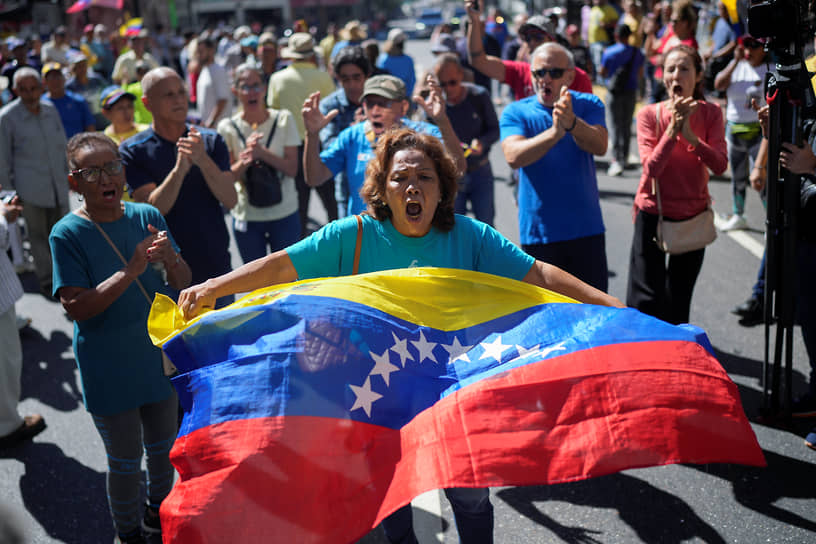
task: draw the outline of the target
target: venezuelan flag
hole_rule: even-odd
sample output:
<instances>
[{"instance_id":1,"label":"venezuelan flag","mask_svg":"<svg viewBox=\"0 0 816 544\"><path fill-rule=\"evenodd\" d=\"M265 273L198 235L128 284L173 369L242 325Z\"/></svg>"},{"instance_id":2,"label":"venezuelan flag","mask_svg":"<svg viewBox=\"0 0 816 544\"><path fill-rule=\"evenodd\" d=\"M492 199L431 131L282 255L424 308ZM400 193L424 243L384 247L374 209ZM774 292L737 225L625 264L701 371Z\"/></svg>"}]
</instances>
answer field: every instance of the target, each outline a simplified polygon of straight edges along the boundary
<instances>
[{"instance_id":1,"label":"venezuelan flag","mask_svg":"<svg viewBox=\"0 0 816 544\"><path fill-rule=\"evenodd\" d=\"M142 30L143 26L143 22L142 18L131 18L121 26L119 31L121 36L134 36L138 34Z\"/></svg>"},{"instance_id":2,"label":"venezuelan flag","mask_svg":"<svg viewBox=\"0 0 816 544\"><path fill-rule=\"evenodd\" d=\"M632 310L583 305L528 284L475 272L444 269L409 269L302 282L256 291L228 307L186 322L170 299L155 300L148 329L181 372L173 379L185 409L183 424L170 456L181 477L160 510L165 542L261 542L273 535L276 542L353 542L391 513L423 492L437 488L545 484L595 477L626 469L675 463L729 462L762 466L765 460L742 408L736 387L714 357L704 332L692 326L676 327Z\"/></svg>"}]
</instances>

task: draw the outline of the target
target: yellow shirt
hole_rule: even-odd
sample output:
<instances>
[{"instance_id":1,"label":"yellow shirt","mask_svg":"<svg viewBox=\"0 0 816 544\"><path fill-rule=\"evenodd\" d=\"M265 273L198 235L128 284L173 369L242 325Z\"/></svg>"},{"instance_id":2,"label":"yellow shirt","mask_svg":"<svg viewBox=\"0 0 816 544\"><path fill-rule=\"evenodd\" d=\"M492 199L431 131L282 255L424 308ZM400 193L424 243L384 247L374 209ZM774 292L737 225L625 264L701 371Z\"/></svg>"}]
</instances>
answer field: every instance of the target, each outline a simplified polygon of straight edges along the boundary
<instances>
[{"instance_id":1,"label":"yellow shirt","mask_svg":"<svg viewBox=\"0 0 816 544\"><path fill-rule=\"evenodd\" d=\"M301 139L305 139L305 129L301 112L305 100L315 91L320 91L322 100L335 90L335 85L328 73L318 68L312 63L299 61L295 61L286 68L274 73L270 76L267 98L267 105L274 109L286 109L292 113Z\"/></svg>"},{"instance_id":2,"label":"yellow shirt","mask_svg":"<svg viewBox=\"0 0 816 544\"><path fill-rule=\"evenodd\" d=\"M627 25L632 32L628 42L630 46L641 48L643 39L640 28L642 21L642 16L636 18L630 14L627 13L623 15L623 23Z\"/></svg>"},{"instance_id":3,"label":"yellow shirt","mask_svg":"<svg viewBox=\"0 0 816 544\"><path fill-rule=\"evenodd\" d=\"M135 123L131 130L121 133L116 133L112 124L104 129L103 133L116 143L118 146L123 141L138 133L147 129L148 125ZM132 202L134 202L130 195L130 190L127 184L122 196L122 200Z\"/></svg>"},{"instance_id":4,"label":"yellow shirt","mask_svg":"<svg viewBox=\"0 0 816 544\"><path fill-rule=\"evenodd\" d=\"M599 43L609 43L611 39L605 27L612 25L618 20L618 13L613 7L607 4L603 6L592 6L590 13L590 18L588 32L588 44Z\"/></svg>"}]
</instances>

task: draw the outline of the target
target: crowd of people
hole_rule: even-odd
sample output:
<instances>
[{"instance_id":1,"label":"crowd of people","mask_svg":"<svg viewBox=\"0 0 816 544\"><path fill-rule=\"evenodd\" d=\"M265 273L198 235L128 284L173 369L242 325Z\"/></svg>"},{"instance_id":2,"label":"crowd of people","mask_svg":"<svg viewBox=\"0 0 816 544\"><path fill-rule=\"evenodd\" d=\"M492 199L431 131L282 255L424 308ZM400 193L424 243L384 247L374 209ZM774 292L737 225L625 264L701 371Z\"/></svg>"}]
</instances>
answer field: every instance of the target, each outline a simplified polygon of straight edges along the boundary
<instances>
[{"instance_id":1,"label":"crowd of people","mask_svg":"<svg viewBox=\"0 0 816 544\"><path fill-rule=\"evenodd\" d=\"M689 322L693 288L703 263L706 245L670 255L655 243L663 223L693 219L710 208L709 175L731 170L734 211L722 230L747 228L744 212L748 184L762 190L766 174L767 114L762 88L768 60L762 41L747 34L743 22L719 3L709 48L697 44L699 12L689 0L643 4L638 0L592 0L573 24L557 9L515 16L510 26L498 10L467 0L461 29L442 23L431 35L432 66L418 75L403 30L392 28L381 48L358 21L328 28L322 38L302 20L285 34L273 26L187 33L175 52L163 32L137 29L126 37L91 24L76 41L60 26L47 41L14 36L3 41L0 123L0 184L11 191L0 209L0 352L4 392L0 413L0 448L30 439L46 426L41 416L20 416L16 406L22 357L17 329L29 323L13 309L22 292L16 275L33 266L42 295L62 304L75 325L74 347L86 405L104 442L109 461L108 492L118 541L143 542L144 532L159 531L157 509L170 489L167 454L175 431L177 400L164 376L161 353L149 343L145 324L149 300L158 292L175 296L187 316L229 304L236 294L274 283L353 272L354 237L363 237L360 272L423 265L482 270L548 287L587 302L620 306L609 294L605 235L595 161L612 150L607 175L620 176L628 168L634 120L641 173L633 205L634 226L625 304L674 324ZM520 248L495 231L494 178L489 153L497 142L516 179ZM492 508L484 490L447 490L461 534L487 543L492 532ZM399 511L382 523L391 542L411 542L411 512ZM735 310L747 324L763 318L763 285ZM307 212L312 189L316 189L330 223L315 233ZM814 170L816 159L807 147L787 149L791 170ZM794 405L800 414L816 412L816 376L810 377L811 392ZM139 463L146 450L148 469L147 505L139 503ZM801 322L812 365L816 359L816 331L810 318ZM228 226L232 229L244 265L232 270ZM17 216L23 216L32 263L25 262ZM82 207L69 211L69 189L79 195ZM128 330L129 343L117 344L111 331ZM505 90L514 99L498 112ZM107 365L112 349L121 366Z\"/></svg>"}]
</instances>

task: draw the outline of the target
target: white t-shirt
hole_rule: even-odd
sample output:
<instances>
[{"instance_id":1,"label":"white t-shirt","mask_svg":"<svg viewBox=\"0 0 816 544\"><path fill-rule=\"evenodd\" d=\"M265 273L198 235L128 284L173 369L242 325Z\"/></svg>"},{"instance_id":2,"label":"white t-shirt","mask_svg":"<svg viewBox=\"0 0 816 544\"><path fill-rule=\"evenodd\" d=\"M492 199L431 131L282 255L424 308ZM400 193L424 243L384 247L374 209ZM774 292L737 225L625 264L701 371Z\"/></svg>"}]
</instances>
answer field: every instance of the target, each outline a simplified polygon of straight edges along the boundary
<instances>
[{"instance_id":1,"label":"white t-shirt","mask_svg":"<svg viewBox=\"0 0 816 544\"><path fill-rule=\"evenodd\" d=\"M232 97L228 77L225 69L216 63L212 63L207 66L203 67L200 73L196 86L197 102L199 113L202 123L206 121L216 107L218 100L226 99L227 103L218 119L215 119L216 123L222 119L229 118L232 112Z\"/></svg>"},{"instance_id":2,"label":"white t-shirt","mask_svg":"<svg viewBox=\"0 0 816 544\"><path fill-rule=\"evenodd\" d=\"M764 64L754 67L746 60L740 60L731 76L731 82L727 90L726 121L733 123L758 123L756 112L751 107L751 99L755 98L760 106L765 105L764 90L764 80L768 65Z\"/></svg>"},{"instance_id":3,"label":"white t-shirt","mask_svg":"<svg viewBox=\"0 0 816 544\"><path fill-rule=\"evenodd\" d=\"M245 146L239 138L231 121L234 121L246 141L253 132L261 132L263 145L267 141L274 117L278 118L274 134L268 147L271 152L280 157L284 157L284 147L289 146L297 147L302 143L293 116L288 110L279 110L269 109L270 117L253 131L252 127L242 119L240 112L229 119L222 119L216 129L225 141L230 152L232 161L236 160ZM247 221L270 221L287 217L298 210L298 198L294 178L279 173L281 184L282 199L280 203L269 207L259 208L251 206L248 201L248 196L242 180L236 181L235 185L238 196L237 204L229 212L238 222Z\"/></svg>"}]
</instances>

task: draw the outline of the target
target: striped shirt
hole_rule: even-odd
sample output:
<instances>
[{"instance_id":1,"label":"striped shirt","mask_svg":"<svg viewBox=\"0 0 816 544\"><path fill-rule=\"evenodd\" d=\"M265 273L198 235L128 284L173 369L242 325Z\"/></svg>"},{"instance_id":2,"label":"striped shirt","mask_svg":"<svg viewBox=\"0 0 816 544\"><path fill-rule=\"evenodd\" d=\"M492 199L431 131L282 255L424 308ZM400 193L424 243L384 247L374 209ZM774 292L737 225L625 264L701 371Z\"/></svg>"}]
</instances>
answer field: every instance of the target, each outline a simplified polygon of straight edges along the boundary
<instances>
[{"instance_id":1,"label":"striped shirt","mask_svg":"<svg viewBox=\"0 0 816 544\"><path fill-rule=\"evenodd\" d=\"M8 224L4 216L0 213L0 316L8 311L23 294L22 286L15 272L14 268L7 255L7 251L9 247L9 231Z\"/></svg>"}]
</instances>

